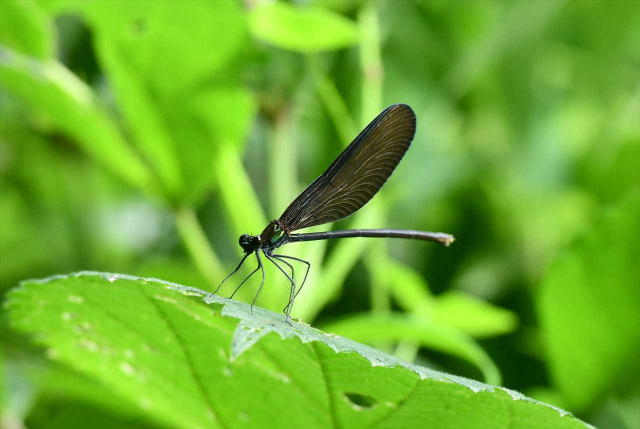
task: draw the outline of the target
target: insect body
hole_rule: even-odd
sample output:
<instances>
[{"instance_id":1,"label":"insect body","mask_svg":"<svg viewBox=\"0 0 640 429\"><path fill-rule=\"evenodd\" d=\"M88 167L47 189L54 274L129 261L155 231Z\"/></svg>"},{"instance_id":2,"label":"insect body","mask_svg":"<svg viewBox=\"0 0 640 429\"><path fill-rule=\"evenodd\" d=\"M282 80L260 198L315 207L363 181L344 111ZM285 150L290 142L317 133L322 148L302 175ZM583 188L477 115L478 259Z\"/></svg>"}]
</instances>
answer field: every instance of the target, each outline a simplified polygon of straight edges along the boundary
<instances>
[{"instance_id":1,"label":"insect body","mask_svg":"<svg viewBox=\"0 0 640 429\"><path fill-rule=\"evenodd\" d=\"M231 296L254 274L261 270L262 280L252 303L252 308L265 282L265 273L261 254L278 268L287 278L291 286L290 298L284 309L288 322L294 299L305 284L311 263L295 257L274 252L286 243L350 237L384 237L417 239L435 242L447 246L455 240L450 234L396 229L362 229L296 234L291 232L309 227L336 221L352 214L361 208L376 194L392 173L408 149L415 133L416 121L415 115L408 105L396 104L387 108L370 123L322 174L303 191L287 208L279 219L271 221L259 235L254 236L243 234L238 241L245 254L235 270L225 277L214 293L218 291L227 279L238 271L249 255L255 254L258 266L237 287ZM294 266L289 261L297 261L307 266L300 288L296 289ZM284 269L283 265L289 268L291 275Z\"/></svg>"}]
</instances>

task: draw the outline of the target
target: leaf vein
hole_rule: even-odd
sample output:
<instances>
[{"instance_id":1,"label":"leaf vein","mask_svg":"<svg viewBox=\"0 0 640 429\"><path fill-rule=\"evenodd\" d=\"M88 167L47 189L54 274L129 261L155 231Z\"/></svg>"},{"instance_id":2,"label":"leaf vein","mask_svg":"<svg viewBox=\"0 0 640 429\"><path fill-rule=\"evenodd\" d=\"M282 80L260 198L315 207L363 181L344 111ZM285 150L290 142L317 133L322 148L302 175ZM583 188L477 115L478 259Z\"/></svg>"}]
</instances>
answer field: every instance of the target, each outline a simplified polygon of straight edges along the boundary
<instances>
[{"instance_id":1,"label":"leaf vein","mask_svg":"<svg viewBox=\"0 0 640 429\"><path fill-rule=\"evenodd\" d=\"M326 370L322 361L320 354L317 349L317 345L314 343L310 343L311 347L315 354L316 354L323 378L327 393L327 397L329 405L329 413L331 417L332 427L338 428L337 419L335 408L335 405L332 398L329 382L327 375Z\"/></svg>"},{"instance_id":2,"label":"leaf vein","mask_svg":"<svg viewBox=\"0 0 640 429\"><path fill-rule=\"evenodd\" d=\"M166 324L169 330L180 345L183 351L189 374L190 374L202 398L209 408L213 411L219 426L224 428L228 427L221 419L221 417L214 405L213 401L211 401L201 380L197 375L193 359L186 346L186 344L176 328L173 324L170 319L157 303L156 300L149 296L146 292L142 292L142 293L156 310L158 315ZM144 288L140 288L140 290L144 290Z\"/></svg>"}]
</instances>

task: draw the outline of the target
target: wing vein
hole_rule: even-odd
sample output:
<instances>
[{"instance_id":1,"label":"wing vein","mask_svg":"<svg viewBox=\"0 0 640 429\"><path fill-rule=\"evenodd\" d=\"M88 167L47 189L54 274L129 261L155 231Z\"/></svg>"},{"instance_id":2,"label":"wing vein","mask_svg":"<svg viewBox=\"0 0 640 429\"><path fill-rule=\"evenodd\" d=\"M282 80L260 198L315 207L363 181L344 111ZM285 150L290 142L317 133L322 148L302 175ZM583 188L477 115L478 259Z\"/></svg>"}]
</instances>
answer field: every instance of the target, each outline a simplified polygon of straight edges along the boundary
<instances>
[{"instance_id":1,"label":"wing vein","mask_svg":"<svg viewBox=\"0 0 640 429\"><path fill-rule=\"evenodd\" d=\"M373 120L320 176L313 182L292 202L279 219L279 224L284 230L289 232L312 226L335 221L351 215L367 203L380 189L394 170L408 149L415 133L416 118L411 108L407 105L395 104L386 109Z\"/></svg>"}]
</instances>

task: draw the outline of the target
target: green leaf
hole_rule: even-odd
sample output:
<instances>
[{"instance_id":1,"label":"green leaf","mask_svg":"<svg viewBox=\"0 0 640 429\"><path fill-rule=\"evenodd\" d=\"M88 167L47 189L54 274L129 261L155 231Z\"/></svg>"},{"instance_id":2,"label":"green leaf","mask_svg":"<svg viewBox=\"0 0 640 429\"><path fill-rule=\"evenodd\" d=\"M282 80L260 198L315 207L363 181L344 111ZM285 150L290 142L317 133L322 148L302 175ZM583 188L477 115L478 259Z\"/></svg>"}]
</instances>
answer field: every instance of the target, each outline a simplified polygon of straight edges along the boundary
<instances>
[{"instance_id":1,"label":"green leaf","mask_svg":"<svg viewBox=\"0 0 640 429\"><path fill-rule=\"evenodd\" d=\"M143 419L138 416L125 416L97 407L93 404L81 401L77 401L73 398L55 396L51 397L41 397L24 423L32 428L62 429L87 427L87 422L91 422L91 429L133 428L140 429L155 429L159 426L145 424Z\"/></svg>"},{"instance_id":2,"label":"green leaf","mask_svg":"<svg viewBox=\"0 0 640 429\"><path fill-rule=\"evenodd\" d=\"M640 247L638 239L640 235L640 199L635 192L634 197L612 210L581 239L553 264L540 288L538 310L544 330L552 377L555 383L572 405L578 409L584 409L600 396L613 390L625 389L630 383L637 383L640 370L638 356L640 345L640 266Z\"/></svg>"},{"instance_id":3,"label":"green leaf","mask_svg":"<svg viewBox=\"0 0 640 429\"><path fill-rule=\"evenodd\" d=\"M358 38L356 24L352 21L328 10L314 7L302 8L297 8L283 2L269 2L256 7L250 14L249 25L251 33L257 38L274 45L280 48L302 53L311 53L339 49L355 45Z\"/></svg>"},{"instance_id":4,"label":"green leaf","mask_svg":"<svg viewBox=\"0 0 640 429\"><path fill-rule=\"evenodd\" d=\"M385 269L384 274L387 278L385 284L387 284L390 292L394 299L402 309L409 313L414 313L422 317L426 320L430 320L433 315L433 307L435 298L431 294L430 290L423 277L413 269L406 265L391 259L385 262Z\"/></svg>"},{"instance_id":5,"label":"green leaf","mask_svg":"<svg viewBox=\"0 0 640 429\"><path fill-rule=\"evenodd\" d=\"M247 38L245 19L239 5L234 2L193 2L187 7L174 7L164 2L151 2L144 0L113 0L106 2L81 2L67 0L62 2L55 8L58 13L77 13L84 17L112 49L116 50L120 59L125 62L137 78L143 78L148 93L168 101L187 92L196 93L200 86L219 73L228 77L235 75L236 67L228 67L241 50Z\"/></svg>"},{"instance_id":6,"label":"green leaf","mask_svg":"<svg viewBox=\"0 0 640 429\"><path fill-rule=\"evenodd\" d=\"M351 315L339 320L322 325L322 329L330 332L334 332L361 342L372 343L379 341L412 341L426 347L456 356L465 360L479 368L482 372L486 382L492 384L501 384L501 377L499 371L495 364L482 348L476 344L473 340L463 333L446 325L427 321L417 317L408 317L402 314L376 314L366 313Z\"/></svg>"},{"instance_id":7,"label":"green leaf","mask_svg":"<svg viewBox=\"0 0 640 429\"><path fill-rule=\"evenodd\" d=\"M452 290L439 295L434 301L433 317L436 322L447 324L473 337L478 338L488 337L512 332L518 327L518 317L512 312L498 307L465 293Z\"/></svg>"},{"instance_id":8,"label":"green leaf","mask_svg":"<svg viewBox=\"0 0 640 429\"><path fill-rule=\"evenodd\" d=\"M388 278L388 282L393 299L407 312L413 313L428 322L435 322L441 325L446 325L474 337L487 337L512 332L516 329L518 320L515 314L462 292L456 291L449 291L435 297L431 295L429 289L424 280L420 275L405 265L392 260L385 262L385 274Z\"/></svg>"},{"instance_id":9,"label":"green leaf","mask_svg":"<svg viewBox=\"0 0 640 429\"><path fill-rule=\"evenodd\" d=\"M251 127L256 108L251 93L243 87L231 85L210 87L182 99L172 107L166 108L166 116L169 123L174 141L182 162L185 178L189 186L185 191L185 200L196 201L214 183L220 169L225 169L223 150L233 150L236 154L246 140ZM219 186L234 186L228 182ZM230 148L223 148L226 144ZM236 175L242 174L236 171Z\"/></svg>"},{"instance_id":10,"label":"green leaf","mask_svg":"<svg viewBox=\"0 0 640 429\"><path fill-rule=\"evenodd\" d=\"M38 235L42 233L34 222L30 222L30 209L24 200L24 196L15 189L8 189L3 186L0 190L2 194L2 204L0 204L0 252L3 256L0 266L0 283L4 288L15 285L10 283L14 279L19 281L19 276L29 272L35 268L46 267L50 261L49 247L42 247L42 240L37 239Z\"/></svg>"},{"instance_id":11,"label":"green leaf","mask_svg":"<svg viewBox=\"0 0 640 429\"><path fill-rule=\"evenodd\" d=\"M176 198L183 192L185 188L177 153L172 145L168 126L159 111L158 103L145 85L144 77L140 76L128 59L127 52L121 49L106 36L96 35L97 50L109 77L110 82L117 95L118 106L127 120L126 125L132 137L133 142L149 162L160 179L169 198Z\"/></svg>"},{"instance_id":12,"label":"green leaf","mask_svg":"<svg viewBox=\"0 0 640 429\"><path fill-rule=\"evenodd\" d=\"M32 0L3 0L0 4L0 44L6 47L31 56L41 59L51 58L54 53L54 30L53 25L48 16L42 11L37 3Z\"/></svg>"},{"instance_id":13,"label":"green leaf","mask_svg":"<svg viewBox=\"0 0 640 429\"><path fill-rule=\"evenodd\" d=\"M21 98L35 111L46 116L54 126L70 136L88 154L130 184L151 192L155 190L154 180L149 170L127 144L120 133L96 99L91 89L61 64L55 60L39 61L3 47L0 51L0 82L5 88Z\"/></svg>"},{"instance_id":14,"label":"green leaf","mask_svg":"<svg viewBox=\"0 0 640 429\"><path fill-rule=\"evenodd\" d=\"M162 2L132 1L110 1L106 2L64 2L56 8L60 12L77 13L84 17L95 33L96 50L103 69L116 95L118 106L126 120L125 126L132 136L132 141L150 162L163 184L172 203L196 203L213 184L217 146L230 142L239 146L248 133L255 109L251 94L241 84L241 49L247 37L245 19L238 5L232 2L196 2L185 8L173 8Z\"/></svg>"},{"instance_id":15,"label":"green leaf","mask_svg":"<svg viewBox=\"0 0 640 429\"><path fill-rule=\"evenodd\" d=\"M95 378L145 411L150 418L174 427L303 427L307 428L344 427L423 427L426 423L442 427L475 428L518 427L579 428L587 426L560 409L524 397L519 393L416 366L349 340L321 332L299 322L285 323L284 316L245 304L207 295L199 290L154 280L111 274L79 273L24 282L9 294L7 305L8 314L14 328L33 335L36 341L48 348L47 355ZM205 294L206 305L186 294Z\"/></svg>"}]
</instances>

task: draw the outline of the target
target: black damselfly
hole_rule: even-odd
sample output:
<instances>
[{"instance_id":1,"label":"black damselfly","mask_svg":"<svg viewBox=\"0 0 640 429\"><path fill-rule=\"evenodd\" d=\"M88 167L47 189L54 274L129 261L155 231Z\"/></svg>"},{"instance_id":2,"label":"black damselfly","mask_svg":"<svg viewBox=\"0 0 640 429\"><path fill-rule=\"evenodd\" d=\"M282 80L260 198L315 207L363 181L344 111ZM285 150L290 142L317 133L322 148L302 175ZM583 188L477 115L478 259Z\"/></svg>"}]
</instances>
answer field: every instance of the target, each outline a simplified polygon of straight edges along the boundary
<instances>
[{"instance_id":1,"label":"black damselfly","mask_svg":"<svg viewBox=\"0 0 640 429\"><path fill-rule=\"evenodd\" d=\"M225 277L214 293L218 291L227 279L238 271L249 255L256 254L258 266L236 287L230 299L248 279L260 269L262 280L252 304L252 308L265 282L265 273L260 252L286 276L291 285L290 298L284 310L288 321L294 300L304 285L311 266L309 262L296 257L273 253L286 243L353 237L384 237L417 239L436 242L448 247L455 239L450 234L409 230L387 229L359 229L296 234L291 232L305 228L336 221L352 214L361 208L376 194L392 173L409 147L416 130L416 118L412 108L403 104L396 104L387 108L371 122L324 172L295 199L278 219L270 222L260 235L252 236L244 234L238 240L245 254L236 268ZM307 268L300 288L296 290L293 267L287 260L305 263ZM290 276L279 263L286 265L292 271Z\"/></svg>"}]
</instances>

